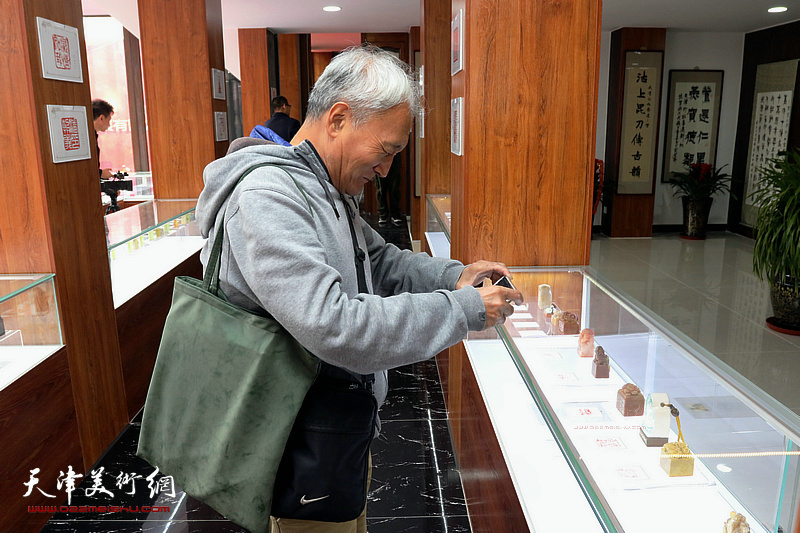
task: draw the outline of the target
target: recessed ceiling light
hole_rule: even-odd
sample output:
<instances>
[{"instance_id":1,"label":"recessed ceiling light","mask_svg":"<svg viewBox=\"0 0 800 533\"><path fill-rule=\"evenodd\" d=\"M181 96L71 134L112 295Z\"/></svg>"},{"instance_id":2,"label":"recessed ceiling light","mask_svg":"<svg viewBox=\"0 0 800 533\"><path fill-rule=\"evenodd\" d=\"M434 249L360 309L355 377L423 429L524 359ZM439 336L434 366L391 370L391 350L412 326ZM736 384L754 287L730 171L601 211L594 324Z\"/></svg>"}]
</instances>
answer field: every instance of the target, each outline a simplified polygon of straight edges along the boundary
<instances>
[{"instance_id":1,"label":"recessed ceiling light","mask_svg":"<svg viewBox=\"0 0 800 533\"><path fill-rule=\"evenodd\" d=\"M323 10L327 12L336 12L341 11L341 8L342 7L330 5L332 6L327 6L323 7Z\"/></svg>"},{"instance_id":2,"label":"recessed ceiling light","mask_svg":"<svg viewBox=\"0 0 800 533\"><path fill-rule=\"evenodd\" d=\"M780 6L782 7L773 7L768 9L768 12L771 13L781 13L787 11L788 7L784 7Z\"/></svg>"}]
</instances>

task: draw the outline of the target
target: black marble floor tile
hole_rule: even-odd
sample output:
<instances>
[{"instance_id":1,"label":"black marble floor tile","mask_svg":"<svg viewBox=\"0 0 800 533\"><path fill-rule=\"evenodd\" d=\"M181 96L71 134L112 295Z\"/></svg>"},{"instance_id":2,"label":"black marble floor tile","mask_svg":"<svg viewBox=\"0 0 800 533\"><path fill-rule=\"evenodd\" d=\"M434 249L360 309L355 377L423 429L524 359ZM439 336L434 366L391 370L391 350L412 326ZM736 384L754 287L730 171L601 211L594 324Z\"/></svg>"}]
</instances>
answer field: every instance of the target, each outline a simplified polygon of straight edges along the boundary
<instances>
[{"instance_id":1,"label":"black marble floor tile","mask_svg":"<svg viewBox=\"0 0 800 533\"><path fill-rule=\"evenodd\" d=\"M446 407L442 392L435 360L430 360L390 370L388 374L389 389L386 400L380 411L381 420L385 421L390 420L441 419L447 419Z\"/></svg>"},{"instance_id":2,"label":"black marble floor tile","mask_svg":"<svg viewBox=\"0 0 800 533\"><path fill-rule=\"evenodd\" d=\"M423 469L405 466L385 466L373 469L367 508L368 517L398 517L448 515L466 515L467 511L461 485L448 481L446 476L432 469Z\"/></svg>"},{"instance_id":3,"label":"black marble floor tile","mask_svg":"<svg viewBox=\"0 0 800 533\"><path fill-rule=\"evenodd\" d=\"M136 456L140 426L128 425L116 442L81 480L73 492L69 505L79 507L79 512L57 513L53 515L53 521L73 520L225 520L222 516L206 505L188 496L177 486L168 486L161 472L153 475L156 469L147 462ZM100 479L103 490L94 490L95 483L90 471L99 472L102 467ZM158 512L143 508L159 507ZM68 505L66 500L59 505ZM80 511L81 506L85 508L86 512Z\"/></svg>"},{"instance_id":4,"label":"black marble floor tile","mask_svg":"<svg viewBox=\"0 0 800 533\"><path fill-rule=\"evenodd\" d=\"M229 522L223 521L117 521L106 520L108 521L62 521L58 522L52 521L42 529L40 533L249 533L247 530Z\"/></svg>"},{"instance_id":5,"label":"black marble floor tile","mask_svg":"<svg viewBox=\"0 0 800 533\"><path fill-rule=\"evenodd\" d=\"M435 517L404 517L373 519L367 519L367 525L369 533L467 533L471 531L468 516L449 516L445 517L437 516Z\"/></svg>"},{"instance_id":6,"label":"black marble floor tile","mask_svg":"<svg viewBox=\"0 0 800 533\"><path fill-rule=\"evenodd\" d=\"M391 371L389 400L382 412L384 422L381 436L373 442L373 477L368 506L368 520L370 533L415 531L436 533L470 531L463 494L454 456L435 361L427 361ZM173 495L159 489L151 493L150 486L157 487L164 478L160 473L153 475L155 468L136 456L141 420L141 411L91 469L99 473L103 488L114 495L97 490L90 471L73 492L70 504L90 512L56 513L41 532L48 533L74 532L81 533L248 533L244 529L226 520L208 506L186 495L177 485ZM160 508L156 512L143 506Z\"/></svg>"},{"instance_id":7,"label":"black marble floor tile","mask_svg":"<svg viewBox=\"0 0 800 533\"><path fill-rule=\"evenodd\" d=\"M379 469L385 466L405 466L418 469L432 469L442 471L456 468L456 461L452 446L447 420L421 420L386 421L382 425L381 434L373 440L371 448L373 467Z\"/></svg>"}]
</instances>

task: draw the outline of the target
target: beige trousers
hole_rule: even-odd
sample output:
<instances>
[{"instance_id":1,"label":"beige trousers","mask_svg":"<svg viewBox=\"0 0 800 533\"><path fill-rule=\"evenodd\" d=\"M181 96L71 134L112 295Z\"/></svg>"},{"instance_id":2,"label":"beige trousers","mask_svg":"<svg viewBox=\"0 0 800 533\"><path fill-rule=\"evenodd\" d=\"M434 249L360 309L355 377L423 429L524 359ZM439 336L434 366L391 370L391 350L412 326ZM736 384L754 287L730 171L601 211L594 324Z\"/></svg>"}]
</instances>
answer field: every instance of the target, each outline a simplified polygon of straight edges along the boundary
<instances>
[{"instance_id":1,"label":"beige trousers","mask_svg":"<svg viewBox=\"0 0 800 533\"><path fill-rule=\"evenodd\" d=\"M339 523L304 520L286 519L270 517L270 533L367 533L366 520L366 505L360 516L353 520L346 522ZM372 464L370 455L369 459L368 482L368 491L371 480L371 472Z\"/></svg>"}]
</instances>

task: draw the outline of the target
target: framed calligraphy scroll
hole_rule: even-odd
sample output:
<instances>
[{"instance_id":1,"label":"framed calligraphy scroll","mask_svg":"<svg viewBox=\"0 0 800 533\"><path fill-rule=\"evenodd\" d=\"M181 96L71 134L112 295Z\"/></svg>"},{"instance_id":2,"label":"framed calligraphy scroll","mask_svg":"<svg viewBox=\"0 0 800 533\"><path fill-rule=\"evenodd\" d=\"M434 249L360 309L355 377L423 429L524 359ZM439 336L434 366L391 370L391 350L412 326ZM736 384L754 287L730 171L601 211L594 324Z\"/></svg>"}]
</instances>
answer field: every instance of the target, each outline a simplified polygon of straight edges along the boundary
<instances>
[{"instance_id":1,"label":"framed calligraphy scroll","mask_svg":"<svg viewBox=\"0 0 800 533\"><path fill-rule=\"evenodd\" d=\"M753 108L750 129L750 134L742 211L742 224L749 226L755 226L758 214L758 207L754 205L752 194L758 189L763 169L769 167L772 159L776 158L780 152L788 149L789 132L791 121L794 93L798 70L798 59L758 65L756 71Z\"/></svg>"},{"instance_id":2,"label":"framed calligraphy scroll","mask_svg":"<svg viewBox=\"0 0 800 533\"><path fill-rule=\"evenodd\" d=\"M625 71L620 149L619 172L617 183L617 194L650 194L654 192L655 181L658 127L660 108L660 96L663 61L663 51L627 51L625 55Z\"/></svg>"},{"instance_id":3,"label":"framed calligraphy scroll","mask_svg":"<svg viewBox=\"0 0 800 533\"><path fill-rule=\"evenodd\" d=\"M697 163L715 164L718 135L723 76L723 70L670 70L669 77L665 142L661 181L666 183L673 178L675 172L686 172L687 166Z\"/></svg>"}]
</instances>

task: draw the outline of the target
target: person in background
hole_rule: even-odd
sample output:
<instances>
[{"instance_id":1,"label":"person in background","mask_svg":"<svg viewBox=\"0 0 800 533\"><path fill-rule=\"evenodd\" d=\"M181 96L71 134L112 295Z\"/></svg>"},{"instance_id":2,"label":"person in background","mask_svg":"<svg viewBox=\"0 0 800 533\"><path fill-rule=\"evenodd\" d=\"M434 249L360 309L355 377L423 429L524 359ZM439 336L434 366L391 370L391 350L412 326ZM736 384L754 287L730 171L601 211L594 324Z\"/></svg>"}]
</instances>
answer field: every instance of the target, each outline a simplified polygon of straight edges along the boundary
<instances>
[{"instance_id":1,"label":"person in background","mask_svg":"<svg viewBox=\"0 0 800 533\"><path fill-rule=\"evenodd\" d=\"M93 99L92 103L93 119L96 138L97 155L98 159L98 166L100 159L100 148L97 142L99 136L99 132L106 132L110 126L110 121L114 113L114 109L112 105L106 101L101 99ZM109 179L113 176L110 168L99 168L99 175L100 179Z\"/></svg>"},{"instance_id":2,"label":"person in background","mask_svg":"<svg viewBox=\"0 0 800 533\"><path fill-rule=\"evenodd\" d=\"M403 226L407 224L406 217L401 214L400 205L400 175L401 157L398 153L394 158L390 168L386 176L377 176L375 180L379 219L379 226L386 226L390 223L395 226Z\"/></svg>"},{"instance_id":3,"label":"person in background","mask_svg":"<svg viewBox=\"0 0 800 533\"><path fill-rule=\"evenodd\" d=\"M288 101L284 96L276 96L271 102L272 117L265 122L264 126L270 129L286 141L290 142L300 128L301 125L299 121L289 116L291 106Z\"/></svg>"}]
</instances>

